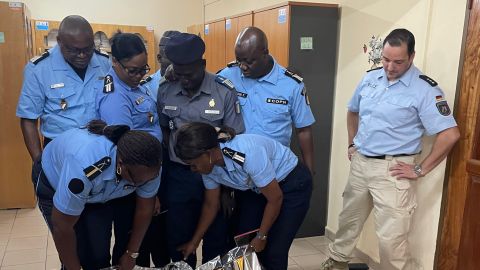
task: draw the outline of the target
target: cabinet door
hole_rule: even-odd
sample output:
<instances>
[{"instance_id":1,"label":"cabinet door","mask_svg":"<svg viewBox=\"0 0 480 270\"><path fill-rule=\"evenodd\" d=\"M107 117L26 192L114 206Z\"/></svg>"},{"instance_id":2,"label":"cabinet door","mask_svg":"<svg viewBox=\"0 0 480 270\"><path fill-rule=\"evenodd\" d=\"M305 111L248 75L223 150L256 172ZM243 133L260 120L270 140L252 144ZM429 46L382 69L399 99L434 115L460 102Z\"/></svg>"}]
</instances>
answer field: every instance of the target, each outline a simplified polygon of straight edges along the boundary
<instances>
[{"instance_id":1,"label":"cabinet door","mask_svg":"<svg viewBox=\"0 0 480 270\"><path fill-rule=\"evenodd\" d=\"M31 170L32 162L23 141L23 138L18 119L15 114L17 104L23 81L23 69L28 60L31 53L28 50L27 21L24 5L18 6L19 3L0 2L0 98L1 102L0 111L0 125L3 129L0 133L0 209L11 208L30 208L35 206L35 200L31 178Z\"/></svg>"},{"instance_id":2,"label":"cabinet door","mask_svg":"<svg viewBox=\"0 0 480 270\"><path fill-rule=\"evenodd\" d=\"M225 20L222 19L218 21L206 24L205 23L204 38L206 49L205 56L207 68L209 72L215 73L226 65L225 58Z\"/></svg>"},{"instance_id":3,"label":"cabinet door","mask_svg":"<svg viewBox=\"0 0 480 270\"><path fill-rule=\"evenodd\" d=\"M237 36L243 29L249 26L253 26L253 14L250 13L245 15L232 18L225 21L226 36L225 41L226 46L225 48L226 64L235 60L234 48Z\"/></svg>"},{"instance_id":4,"label":"cabinet door","mask_svg":"<svg viewBox=\"0 0 480 270\"><path fill-rule=\"evenodd\" d=\"M269 53L275 58L280 65L287 67L289 63L288 62L289 30L290 16L289 5L276 8L257 12L254 12L254 26L255 26L263 30L267 36L268 40Z\"/></svg>"}]
</instances>

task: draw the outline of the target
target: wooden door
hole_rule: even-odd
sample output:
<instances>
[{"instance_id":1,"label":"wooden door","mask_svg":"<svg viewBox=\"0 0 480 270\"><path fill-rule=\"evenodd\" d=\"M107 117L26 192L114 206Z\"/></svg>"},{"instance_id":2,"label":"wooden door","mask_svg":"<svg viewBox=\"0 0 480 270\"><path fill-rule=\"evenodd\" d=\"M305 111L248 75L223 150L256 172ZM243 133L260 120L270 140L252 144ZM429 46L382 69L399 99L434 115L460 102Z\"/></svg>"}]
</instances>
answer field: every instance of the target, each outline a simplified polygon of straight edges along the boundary
<instances>
[{"instance_id":1,"label":"wooden door","mask_svg":"<svg viewBox=\"0 0 480 270\"><path fill-rule=\"evenodd\" d=\"M206 44L205 58L207 62L207 71L214 73L226 66L225 55L225 19L222 19L205 24L204 36L205 46Z\"/></svg>"},{"instance_id":2,"label":"wooden door","mask_svg":"<svg viewBox=\"0 0 480 270\"><path fill-rule=\"evenodd\" d=\"M466 41L464 51L460 90L457 96L457 103L455 107L455 115L461 134L461 139L453 149L449 163L449 170L447 188L444 192L442 204L442 213L436 258L435 269L444 270L458 269L465 270L473 270L480 269L480 215L478 211L480 204L480 117L479 113L480 91L480 72L478 68L480 64L480 0L471 0Z\"/></svg>"},{"instance_id":3,"label":"wooden door","mask_svg":"<svg viewBox=\"0 0 480 270\"><path fill-rule=\"evenodd\" d=\"M235 57L234 48L237 36L243 29L249 26L253 25L253 13L248 13L243 15L239 15L231 18L227 18L225 21L226 36L225 40L225 51L226 63L232 62L236 59Z\"/></svg>"},{"instance_id":4,"label":"wooden door","mask_svg":"<svg viewBox=\"0 0 480 270\"><path fill-rule=\"evenodd\" d=\"M31 28L28 16L28 11L23 4L16 2L0 2L0 99L1 103L0 110L0 125L3 129L0 133L0 209L11 208L21 208L34 207L35 201L33 186L31 180L31 168L32 162L24 144L22 135L18 119L15 114L23 79L23 70L25 65L32 56L29 32Z\"/></svg>"},{"instance_id":5,"label":"wooden door","mask_svg":"<svg viewBox=\"0 0 480 270\"><path fill-rule=\"evenodd\" d=\"M289 37L290 10L289 6L281 6L274 8L255 11L253 16L254 24L257 27L263 30L267 36L268 40L269 53L274 57L279 64L285 67L288 67L289 51L288 53Z\"/></svg>"}]
</instances>

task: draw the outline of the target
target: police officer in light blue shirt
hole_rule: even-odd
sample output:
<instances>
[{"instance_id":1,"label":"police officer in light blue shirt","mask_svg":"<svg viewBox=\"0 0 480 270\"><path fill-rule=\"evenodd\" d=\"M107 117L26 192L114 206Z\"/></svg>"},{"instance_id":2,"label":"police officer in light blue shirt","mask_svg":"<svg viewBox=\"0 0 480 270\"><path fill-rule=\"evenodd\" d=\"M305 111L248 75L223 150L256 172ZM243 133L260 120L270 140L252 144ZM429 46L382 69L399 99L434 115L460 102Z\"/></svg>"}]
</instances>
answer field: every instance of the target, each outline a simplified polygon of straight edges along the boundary
<instances>
[{"instance_id":1,"label":"police officer in light blue shirt","mask_svg":"<svg viewBox=\"0 0 480 270\"><path fill-rule=\"evenodd\" d=\"M26 65L24 72L24 81L17 108L16 115L21 118L21 126L26 145L33 161L41 154L41 145L37 127L38 118L40 121L40 131L44 138L44 145L64 131L82 126L95 118L95 94L92 86L98 81L102 81L110 65L108 56L94 50L93 30L87 20L79 16L68 16L61 22L57 39L58 45L41 56L33 59Z\"/></svg>"},{"instance_id":2,"label":"police officer in light blue shirt","mask_svg":"<svg viewBox=\"0 0 480 270\"><path fill-rule=\"evenodd\" d=\"M236 88L246 126L246 133L258 134L273 138L289 148L293 127L297 131L303 160L313 174L313 139L311 125L315 122L304 83L302 78L278 64L273 57L269 55L267 38L263 31L255 27L248 27L239 34L235 47L236 61L230 64L217 74L230 80Z\"/></svg>"},{"instance_id":3,"label":"police officer in light blue shirt","mask_svg":"<svg viewBox=\"0 0 480 270\"><path fill-rule=\"evenodd\" d=\"M72 129L60 135L46 146L41 156L34 164L32 178L38 198L40 209L51 231L62 263L68 269L98 269L110 266L110 247L112 210L109 201L135 192L137 197L137 206L133 229L129 239L128 249L118 262L123 269L133 269L140 243L149 225L154 206L154 197L160 184L159 172L161 163L161 144L156 138L143 131L131 131L126 125L108 126L102 121L94 120L88 124L87 129Z\"/></svg>"},{"instance_id":4,"label":"police officer in light blue shirt","mask_svg":"<svg viewBox=\"0 0 480 270\"><path fill-rule=\"evenodd\" d=\"M142 80L140 84L147 88L152 94L152 95L156 101L157 98L159 85L161 81L164 77L167 67L171 64L170 60L166 57L165 52L165 47L170 37L180 33L179 31L171 30L164 32L160 40L159 45L159 52L157 55L157 60L160 65L160 69L153 74L149 76Z\"/></svg>"},{"instance_id":5,"label":"police officer in light blue shirt","mask_svg":"<svg viewBox=\"0 0 480 270\"><path fill-rule=\"evenodd\" d=\"M329 257L319 268L323 270L338 269L348 269L348 264L364 224L370 213L374 209L376 232L379 242L380 269L416 269L410 252L408 237L413 214L417 206L415 185L410 184L414 181L423 181L422 177L435 168L448 154L460 136L453 116L442 91L434 80L423 74L413 63L415 55L415 39L412 33L405 29L395 29L384 39L382 57L382 67L370 71L365 75L356 89L348 105L347 120L348 142L348 157L351 161L349 177L343 195L343 209L339 216L339 227L334 241L329 248ZM423 135L436 135L431 151L421 160L418 154L422 151L422 139Z\"/></svg>"},{"instance_id":6,"label":"police officer in light blue shirt","mask_svg":"<svg viewBox=\"0 0 480 270\"><path fill-rule=\"evenodd\" d=\"M180 158L190 166L192 170L202 174L204 185L206 189L202 215L192 239L181 247L185 257L195 251L203 235L213 220L219 204L220 185L225 185L237 190L252 190L263 195L263 201L237 200L235 211L236 234L242 234L257 229L258 233L249 244L258 253L260 261L265 269L287 269L289 248L308 210L312 189L312 180L311 175L307 167L301 163L291 150L275 140L254 134L246 134L235 136L235 131L227 127L222 127L217 130L212 126L205 123L195 122L183 126L177 133L175 151Z\"/></svg>"},{"instance_id":7,"label":"police officer in light blue shirt","mask_svg":"<svg viewBox=\"0 0 480 270\"><path fill-rule=\"evenodd\" d=\"M145 46L142 40L137 35L130 33L122 33L118 32L111 38L112 58L112 67L105 77L104 81L96 84L94 90L97 94L96 104L99 118L103 120L110 125L116 125L118 124L127 125L132 129L145 131L156 137L161 143L162 139L162 133L160 127L156 104L151 92L140 83L143 77L150 69L147 63L147 54ZM135 212L135 197L133 194L112 201L114 212L114 222L115 244L113 250L112 263L116 264L127 248L128 240L128 234L131 229L132 225L133 216ZM161 205L157 200L157 209Z\"/></svg>"}]
</instances>

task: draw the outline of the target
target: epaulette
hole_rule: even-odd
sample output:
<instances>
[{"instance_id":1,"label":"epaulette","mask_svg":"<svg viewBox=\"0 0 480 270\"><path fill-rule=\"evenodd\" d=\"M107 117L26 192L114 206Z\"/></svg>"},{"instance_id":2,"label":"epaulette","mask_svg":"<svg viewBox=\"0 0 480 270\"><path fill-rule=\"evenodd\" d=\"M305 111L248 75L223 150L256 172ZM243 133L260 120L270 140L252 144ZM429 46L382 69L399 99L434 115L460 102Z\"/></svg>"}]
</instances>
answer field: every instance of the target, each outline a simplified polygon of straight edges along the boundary
<instances>
[{"instance_id":1,"label":"epaulette","mask_svg":"<svg viewBox=\"0 0 480 270\"><path fill-rule=\"evenodd\" d=\"M230 90L235 90L235 87L232 82L228 79L220 75L216 75L215 81L223 85L229 89Z\"/></svg>"},{"instance_id":2,"label":"epaulette","mask_svg":"<svg viewBox=\"0 0 480 270\"><path fill-rule=\"evenodd\" d=\"M231 149L227 147L223 147L222 150L223 154L234 161L235 162L240 165L243 166L245 162L245 154Z\"/></svg>"},{"instance_id":3,"label":"epaulette","mask_svg":"<svg viewBox=\"0 0 480 270\"><path fill-rule=\"evenodd\" d=\"M107 58L110 58L108 54L95 49L94 52L99 55Z\"/></svg>"},{"instance_id":4,"label":"epaulette","mask_svg":"<svg viewBox=\"0 0 480 270\"><path fill-rule=\"evenodd\" d=\"M106 75L108 76L105 76L104 80L103 93L109 93L114 92L114 88L113 77L110 75Z\"/></svg>"},{"instance_id":5,"label":"epaulette","mask_svg":"<svg viewBox=\"0 0 480 270\"><path fill-rule=\"evenodd\" d=\"M151 81L152 79L152 77L151 76L147 76L147 77L141 80L139 84L141 85L145 85L144 84Z\"/></svg>"},{"instance_id":6,"label":"epaulette","mask_svg":"<svg viewBox=\"0 0 480 270\"><path fill-rule=\"evenodd\" d=\"M101 159L93 164L84 169L85 176L91 181L92 181L100 174L105 170L111 165L111 158L108 156L106 156Z\"/></svg>"},{"instance_id":7,"label":"epaulette","mask_svg":"<svg viewBox=\"0 0 480 270\"><path fill-rule=\"evenodd\" d=\"M228 62L227 67L230 67L228 68L239 66L239 63L237 61L233 61L229 63Z\"/></svg>"},{"instance_id":8,"label":"epaulette","mask_svg":"<svg viewBox=\"0 0 480 270\"><path fill-rule=\"evenodd\" d=\"M426 75L419 75L419 78L425 81L430 85L433 87L437 86L439 84L436 81Z\"/></svg>"},{"instance_id":9,"label":"epaulette","mask_svg":"<svg viewBox=\"0 0 480 270\"><path fill-rule=\"evenodd\" d=\"M298 83L299 83L299 84L303 82L303 78L298 75L295 73L287 69L285 71L285 75L293 79Z\"/></svg>"},{"instance_id":10,"label":"epaulette","mask_svg":"<svg viewBox=\"0 0 480 270\"><path fill-rule=\"evenodd\" d=\"M41 61L45 59L50 55L48 51L45 51L42 55L34 57L29 61L31 62L35 65L39 63Z\"/></svg>"},{"instance_id":11,"label":"epaulette","mask_svg":"<svg viewBox=\"0 0 480 270\"><path fill-rule=\"evenodd\" d=\"M371 69L367 71L367 73L375 70L381 69L384 67L377 67L372 69Z\"/></svg>"}]
</instances>

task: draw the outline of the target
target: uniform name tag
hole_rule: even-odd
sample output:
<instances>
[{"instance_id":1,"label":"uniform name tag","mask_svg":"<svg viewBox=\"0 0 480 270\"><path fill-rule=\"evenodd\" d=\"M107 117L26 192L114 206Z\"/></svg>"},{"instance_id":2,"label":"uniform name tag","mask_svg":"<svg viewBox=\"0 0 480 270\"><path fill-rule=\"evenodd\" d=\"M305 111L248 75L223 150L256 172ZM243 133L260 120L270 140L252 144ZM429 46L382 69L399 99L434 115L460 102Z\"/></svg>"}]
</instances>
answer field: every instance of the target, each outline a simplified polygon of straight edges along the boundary
<instances>
[{"instance_id":1,"label":"uniform name tag","mask_svg":"<svg viewBox=\"0 0 480 270\"><path fill-rule=\"evenodd\" d=\"M173 111L177 110L177 106L165 106L164 109L167 110L175 110Z\"/></svg>"},{"instance_id":2,"label":"uniform name tag","mask_svg":"<svg viewBox=\"0 0 480 270\"><path fill-rule=\"evenodd\" d=\"M286 105L288 104L288 100L277 99L267 98L266 101L267 103L278 104L282 105Z\"/></svg>"},{"instance_id":3,"label":"uniform name tag","mask_svg":"<svg viewBox=\"0 0 480 270\"><path fill-rule=\"evenodd\" d=\"M216 115L220 114L220 111L218 110L205 110L205 113L208 114L216 114Z\"/></svg>"},{"instance_id":4,"label":"uniform name tag","mask_svg":"<svg viewBox=\"0 0 480 270\"><path fill-rule=\"evenodd\" d=\"M237 91L237 95L238 97L247 98L248 94L241 92Z\"/></svg>"},{"instance_id":5,"label":"uniform name tag","mask_svg":"<svg viewBox=\"0 0 480 270\"><path fill-rule=\"evenodd\" d=\"M49 87L52 89L60 88L64 87L64 83L55 83L57 84L53 84Z\"/></svg>"}]
</instances>

